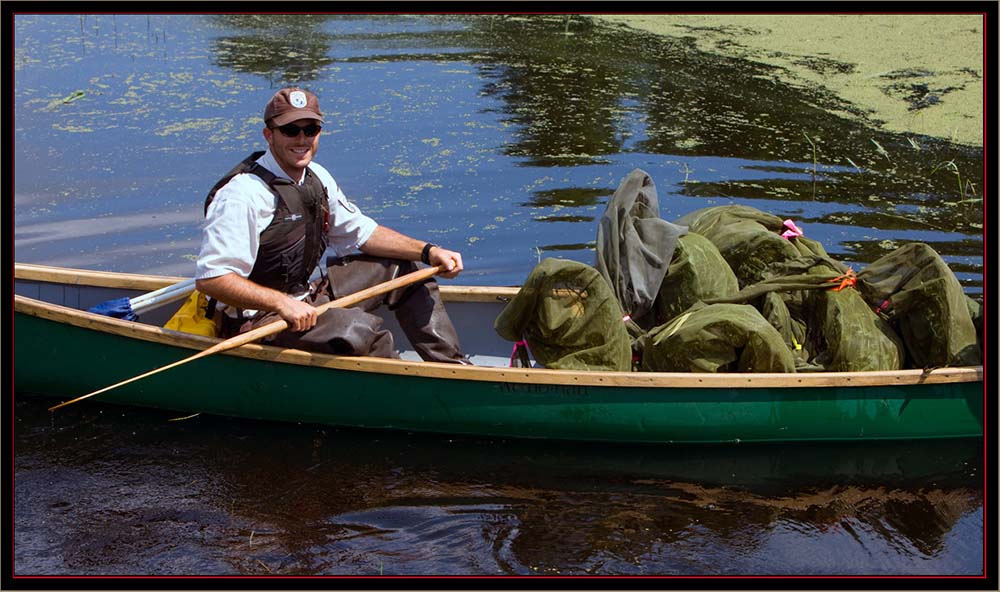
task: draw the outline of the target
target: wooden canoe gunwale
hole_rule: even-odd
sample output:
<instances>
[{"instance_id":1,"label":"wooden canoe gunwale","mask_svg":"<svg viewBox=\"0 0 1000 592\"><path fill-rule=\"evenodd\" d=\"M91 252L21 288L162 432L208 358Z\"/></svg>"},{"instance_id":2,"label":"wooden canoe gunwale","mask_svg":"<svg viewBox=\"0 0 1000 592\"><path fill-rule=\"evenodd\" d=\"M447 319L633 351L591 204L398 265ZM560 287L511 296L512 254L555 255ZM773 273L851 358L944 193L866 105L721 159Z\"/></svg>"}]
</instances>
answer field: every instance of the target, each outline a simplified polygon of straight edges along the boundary
<instances>
[{"instance_id":1,"label":"wooden canoe gunwale","mask_svg":"<svg viewBox=\"0 0 1000 592\"><path fill-rule=\"evenodd\" d=\"M257 344L248 344L222 354L275 362L365 372L458 380L554 385L649 388L738 388L743 389L896 386L983 381L983 367L949 368L872 372L837 372L786 374L746 373L738 374L634 372L584 372L563 370L483 367L365 357L349 357L318 354ZM122 337L171 345L192 350L201 350L218 343L219 339L181 333L153 326L124 321L15 295L16 312ZM183 278L75 270L26 264L15 264L15 279L126 289L151 290L175 283ZM508 299L517 293L518 288L470 287L441 285L441 291L445 301L490 302Z\"/></svg>"},{"instance_id":2,"label":"wooden canoe gunwale","mask_svg":"<svg viewBox=\"0 0 1000 592\"><path fill-rule=\"evenodd\" d=\"M16 263L15 268L15 279L83 286L103 287L149 291L169 286L186 279L179 276L156 276L150 275L73 269L32 264ZM519 291L517 287L456 286L441 285L440 289L444 300L461 300L469 302L492 302L500 298L511 298Z\"/></svg>"}]
</instances>

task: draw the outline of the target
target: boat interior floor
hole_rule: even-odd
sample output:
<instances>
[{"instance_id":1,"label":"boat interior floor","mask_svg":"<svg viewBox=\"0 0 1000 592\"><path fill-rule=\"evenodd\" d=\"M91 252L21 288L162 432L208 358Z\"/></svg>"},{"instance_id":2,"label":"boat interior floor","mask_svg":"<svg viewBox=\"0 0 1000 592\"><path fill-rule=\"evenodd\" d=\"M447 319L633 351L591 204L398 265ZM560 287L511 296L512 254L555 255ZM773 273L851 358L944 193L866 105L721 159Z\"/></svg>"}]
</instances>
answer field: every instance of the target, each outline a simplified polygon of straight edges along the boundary
<instances>
[{"instance_id":1,"label":"boat interior floor","mask_svg":"<svg viewBox=\"0 0 1000 592\"><path fill-rule=\"evenodd\" d=\"M510 366L510 359L502 356L469 354L469 359L473 365L483 367L503 367L505 368ZM401 359L408 361L416 362L423 361L415 351L409 350L399 352Z\"/></svg>"}]
</instances>

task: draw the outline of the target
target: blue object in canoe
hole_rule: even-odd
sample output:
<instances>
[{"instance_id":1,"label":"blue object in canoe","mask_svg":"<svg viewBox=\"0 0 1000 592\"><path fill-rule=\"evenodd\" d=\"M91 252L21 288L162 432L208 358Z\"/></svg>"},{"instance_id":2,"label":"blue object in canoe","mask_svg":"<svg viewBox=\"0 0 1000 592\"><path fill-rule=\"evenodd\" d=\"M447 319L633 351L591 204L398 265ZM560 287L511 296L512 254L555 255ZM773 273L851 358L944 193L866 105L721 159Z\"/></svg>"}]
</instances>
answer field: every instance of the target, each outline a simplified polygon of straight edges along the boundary
<instances>
[{"instance_id":1,"label":"blue object in canoe","mask_svg":"<svg viewBox=\"0 0 1000 592\"><path fill-rule=\"evenodd\" d=\"M186 297L195 289L195 279L187 279L177 283L133 298L121 297L103 302L88 309L88 312L129 321L136 321L139 313Z\"/></svg>"},{"instance_id":2,"label":"blue object in canoe","mask_svg":"<svg viewBox=\"0 0 1000 592\"><path fill-rule=\"evenodd\" d=\"M138 318L133 309L129 298L122 297L101 303L87 310L89 312L130 321L134 321Z\"/></svg>"}]
</instances>

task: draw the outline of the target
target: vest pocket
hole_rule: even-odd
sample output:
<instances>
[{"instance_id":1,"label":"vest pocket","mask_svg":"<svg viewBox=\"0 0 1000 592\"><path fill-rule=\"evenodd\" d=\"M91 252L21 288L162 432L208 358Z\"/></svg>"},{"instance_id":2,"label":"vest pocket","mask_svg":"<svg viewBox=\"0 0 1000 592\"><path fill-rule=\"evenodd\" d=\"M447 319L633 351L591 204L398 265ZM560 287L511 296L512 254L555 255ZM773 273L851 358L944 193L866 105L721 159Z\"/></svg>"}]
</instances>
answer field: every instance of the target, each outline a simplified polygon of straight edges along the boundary
<instances>
[{"instance_id":1,"label":"vest pocket","mask_svg":"<svg viewBox=\"0 0 1000 592\"><path fill-rule=\"evenodd\" d=\"M258 253L250 278L253 282L287 293L292 291L301 284L307 284L311 269L306 269L305 252L306 232L303 224L294 225L286 225L272 226L267 230L275 232L265 232ZM280 226L288 226L287 232L273 231L277 229L285 230Z\"/></svg>"}]
</instances>

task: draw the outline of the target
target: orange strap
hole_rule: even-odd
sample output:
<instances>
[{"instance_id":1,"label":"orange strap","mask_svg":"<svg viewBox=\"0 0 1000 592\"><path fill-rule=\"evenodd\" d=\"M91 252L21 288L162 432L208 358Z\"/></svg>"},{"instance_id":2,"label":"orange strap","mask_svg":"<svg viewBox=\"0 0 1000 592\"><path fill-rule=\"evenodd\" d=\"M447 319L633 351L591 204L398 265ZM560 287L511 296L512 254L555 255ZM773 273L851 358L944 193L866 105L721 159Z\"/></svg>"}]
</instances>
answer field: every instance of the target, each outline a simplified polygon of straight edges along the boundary
<instances>
[{"instance_id":1,"label":"orange strap","mask_svg":"<svg viewBox=\"0 0 1000 592\"><path fill-rule=\"evenodd\" d=\"M825 283L835 283L840 282L838 286L833 288L833 291L840 291L847 287L856 285L857 276L854 273L852 268L848 268L847 272L844 274L835 278L830 279Z\"/></svg>"}]
</instances>

